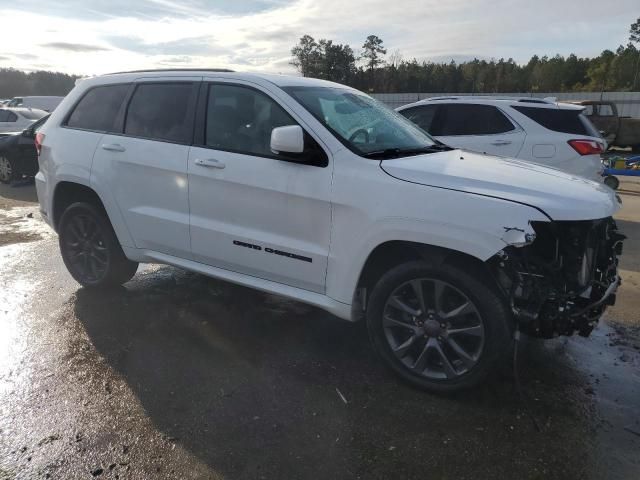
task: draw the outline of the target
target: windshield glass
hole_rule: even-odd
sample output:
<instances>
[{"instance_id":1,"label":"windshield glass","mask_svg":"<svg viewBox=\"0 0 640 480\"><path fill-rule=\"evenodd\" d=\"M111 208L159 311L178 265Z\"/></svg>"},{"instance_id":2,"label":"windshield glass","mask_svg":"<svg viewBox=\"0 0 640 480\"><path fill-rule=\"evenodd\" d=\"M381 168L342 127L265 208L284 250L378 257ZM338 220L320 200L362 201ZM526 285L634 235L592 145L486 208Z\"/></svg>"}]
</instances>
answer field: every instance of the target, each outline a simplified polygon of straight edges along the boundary
<instances>
[{"instance_id":1,"label":"windshield glass","mask_svg":"<svg viewBox=\"0 0 640 480\"><path fill-rule=\"evenodd\" d=\"M323 87L283 87L285 91L293 97L332 132L343 144L356 153L365 156L393 150L396 154L435 147L437 142L421 129L393 110L365 94L345 88Z\"/></svg>"}]
</instances>

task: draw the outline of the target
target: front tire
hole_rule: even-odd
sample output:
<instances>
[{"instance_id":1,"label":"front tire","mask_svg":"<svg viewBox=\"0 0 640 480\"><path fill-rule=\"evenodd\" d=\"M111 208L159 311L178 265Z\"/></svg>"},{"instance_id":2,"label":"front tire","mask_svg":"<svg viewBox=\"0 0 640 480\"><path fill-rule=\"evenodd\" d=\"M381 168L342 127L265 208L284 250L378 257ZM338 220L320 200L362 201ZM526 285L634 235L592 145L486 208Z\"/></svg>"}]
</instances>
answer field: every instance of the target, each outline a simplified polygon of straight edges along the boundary
<instances>
[{"instance_id":1,"label":"front tire","mask_svg":"<svg viewBox=\"0 0 640 480\"><path fill-rule=\"evenodd\" d=\"M484 380L498 362L509 350L511 342L511 319L504 301L483 275L470 273L452 265L433 266L421 261L413 261L395 267L382 276L373 289L367 309L367 325L373 345L387 365L404 380L416 387L436 393L446 393L472 387Z\"/></svg>"},{"instance_id":2,"label":"front tire","mask_svg":"<svg viewBox=\"0 0 640 480\"><path fill-rule=\"evenodd\" d=\"M79 202L73 204L66 209L61 217L58 229L60 250L66 267L75 280L86 288L101 288L118 286L130 280L134 275L138 267L138 263L128 260L124 254L107 216L104 211L89 203Z\"/></svg>"},{"instance_id":3,"label":"front tire","mask_svg":"<svg viewBox=\"0 0 640 480\"><path fill-rule=\"evenodd\" d=\"M0 183L9 184L16 178L16 171L15 167L12 162L8 156L0 155Z\"/></svg>"}]
</instances>

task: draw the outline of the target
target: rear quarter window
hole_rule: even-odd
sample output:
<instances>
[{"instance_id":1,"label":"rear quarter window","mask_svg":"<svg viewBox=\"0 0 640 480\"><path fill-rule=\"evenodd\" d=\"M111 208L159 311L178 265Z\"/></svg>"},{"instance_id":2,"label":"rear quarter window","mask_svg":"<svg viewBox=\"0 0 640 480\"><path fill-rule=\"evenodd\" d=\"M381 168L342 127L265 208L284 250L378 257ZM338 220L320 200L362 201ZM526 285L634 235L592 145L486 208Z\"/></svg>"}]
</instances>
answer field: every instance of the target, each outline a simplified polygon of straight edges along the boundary
<instances>
[{"instance_id":1,"label":"rear quarter window","mask_svg":"<svg viewBox=\"0 0 640 480\"><path fill-rule=\"evenodd\" d=\"M118 114L126 97L130 87L128 84L115 85L96 87L88 91L75 106L66 123L67 127L96 131L114 133L121 133L116 125Z\"/></svg>"},{"instance_id":2,"label":"rear quarter window","mask_svg":"<svg viewBox=\"0 0 640 480\"><path fill-rule=\"evenodd\" d=\"M587 118L583 115L581 110L548 108L525 107L521 106L512 106L515 110L521 113L545 128L557 132L571 134L600 137L600 135Z\"/></svg>"}]
</instances>

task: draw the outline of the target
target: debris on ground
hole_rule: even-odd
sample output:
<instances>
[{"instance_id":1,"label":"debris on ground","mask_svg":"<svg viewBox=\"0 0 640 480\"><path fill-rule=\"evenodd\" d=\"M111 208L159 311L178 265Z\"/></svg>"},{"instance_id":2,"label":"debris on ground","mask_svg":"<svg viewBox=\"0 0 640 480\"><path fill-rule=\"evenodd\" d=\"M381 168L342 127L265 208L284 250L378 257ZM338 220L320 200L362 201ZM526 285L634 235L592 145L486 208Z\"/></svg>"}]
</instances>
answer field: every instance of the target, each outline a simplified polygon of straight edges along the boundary
<instances>
[{"instance_id":1,"label":"debris on ground","mask_svg":"<svg viewBox=\"0 0 640 480\"><path fill-rule=\"evenodd\" d=\"M337 387L336 390L336 391L339 396L344 403L347 404L348 404L348 402L344 395L341 392Z\"/></svg>"}]
</instances>

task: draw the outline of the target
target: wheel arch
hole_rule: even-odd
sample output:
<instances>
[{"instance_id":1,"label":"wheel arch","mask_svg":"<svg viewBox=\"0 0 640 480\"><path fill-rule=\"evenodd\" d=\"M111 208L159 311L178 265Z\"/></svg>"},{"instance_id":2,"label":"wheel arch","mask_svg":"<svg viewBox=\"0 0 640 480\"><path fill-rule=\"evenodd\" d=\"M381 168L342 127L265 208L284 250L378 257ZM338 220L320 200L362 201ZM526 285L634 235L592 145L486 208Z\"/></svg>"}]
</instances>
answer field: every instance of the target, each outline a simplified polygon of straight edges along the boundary
<instances>
[{"instance_id":1,"label":"wheel arch","mask_svg":"<svg viewBox=\"0 0 640 480\"><path fill-rule=\"evenodd\" d=\"M51 218L51 224L54 230L58 231L58 225L63 213L68 206L76 202L86 202L96 206L104 212L112 226L118 240L122 246L134 246L131 237L126 227L120 220L120 213L116 206L109 204L98 191L89 185L75 179L65 179L58 182L55 186L52 197Z\"/></svg>"},{"instance_id":2,"label":"wheel arch","mask_svg":"<svg viewBox=\"0 0 640 480\"><path fill-rule=\"evenodd\" d=\"M72 204L78 202L85 202L96 206L106 212L104 204L97 193L90 187L76 181L70 181L64 180L57 183L53 192L52 211L52 225L57 232L58 230L59 222L65 210Z\"/></svg>"},{"instance_id":3,"label":"wheel arch","mask_svg":"<svg viewBox=\"0 0 640 480\"><path fill-rule=\"evenodd\" d=\"M412 261L423 261L433 266L440 265L446 263L463 267L467 270L471 270L482 276L491 275L486 263L477 257L461 251L439 246L412 241L396 240L383 242L375 247L369 254L361 269L353 295L353 312L355 317L361 317L366 307L368 294L386 271L400 264Z\"/></svg>"}]
</instances>

